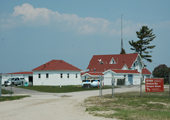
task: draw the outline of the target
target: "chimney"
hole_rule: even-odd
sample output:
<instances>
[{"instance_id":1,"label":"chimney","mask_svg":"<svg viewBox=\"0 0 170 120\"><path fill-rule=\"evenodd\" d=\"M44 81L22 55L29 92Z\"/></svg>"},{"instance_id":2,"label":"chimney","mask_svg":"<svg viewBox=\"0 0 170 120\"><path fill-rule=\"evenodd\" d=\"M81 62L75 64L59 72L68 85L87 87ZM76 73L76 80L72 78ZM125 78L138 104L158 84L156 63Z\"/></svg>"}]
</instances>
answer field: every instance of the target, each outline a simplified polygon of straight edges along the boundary
<instances>
[{"instance_id":1,"label":"chimney","mask_svg":"<svg viewBox=\"0 0 170 120\"><path fill-rule=\"evenodd\" d=\"M94 69L94 73L95 73L96 69L95 67Z\"/></svg>"}]
</instances>

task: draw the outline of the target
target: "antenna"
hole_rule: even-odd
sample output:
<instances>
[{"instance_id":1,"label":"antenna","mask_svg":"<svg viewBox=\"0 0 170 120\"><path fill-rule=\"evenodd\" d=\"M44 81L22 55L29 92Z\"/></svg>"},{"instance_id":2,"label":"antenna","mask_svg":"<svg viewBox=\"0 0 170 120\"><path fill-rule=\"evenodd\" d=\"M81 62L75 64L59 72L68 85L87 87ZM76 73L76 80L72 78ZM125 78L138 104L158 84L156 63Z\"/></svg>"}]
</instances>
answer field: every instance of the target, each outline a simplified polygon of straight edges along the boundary
<instances>
[{"instance_id":1,"label":"antenna","mask_svg":"<svg viewBox=\"0 0 170 120\"><path fill-rule=\"evenodd\" d=\"M123 48L123 40L122 35L123 37L122 30L122 18L123 14L121 14L121 51Z\"/></svg>"}]
</instances>

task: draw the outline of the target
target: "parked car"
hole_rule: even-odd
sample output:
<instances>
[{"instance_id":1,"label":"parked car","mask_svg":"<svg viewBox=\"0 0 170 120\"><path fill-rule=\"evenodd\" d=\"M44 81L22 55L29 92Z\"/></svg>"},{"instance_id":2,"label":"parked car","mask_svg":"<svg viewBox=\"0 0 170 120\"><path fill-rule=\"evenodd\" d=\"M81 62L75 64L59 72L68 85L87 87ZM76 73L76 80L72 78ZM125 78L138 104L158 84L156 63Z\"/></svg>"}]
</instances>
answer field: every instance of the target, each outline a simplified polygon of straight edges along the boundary
<instances>
[{"instance_id":1,"label":"parked car","mask_svg":"<svg viewBox=\"0 0 170 120\"><path fill-rule=\"evenodd\" d=\"M88 88L93 87L98 87L100 84L100 80L96 79L95 80L93 79L88 79L86 80L82 80L82 87Z\"/></svg>"},{"instance_id":2,"label":"parked car","mask_svg":"<svg viewBox=\"0 0 170 120\"><path fill-rule=\"evenodd\" d=\"M9 78L8 80L4 81L4 83L5 87L10 86L13 80L14 82L15 78Z\"/></svg>"},{"instance_id":3,"label":"parked car","mask_svg":"<svg viewBox=\"0 0 170 120\"><path fill-rule=\"evenodd\" d=\"M25 78L15 78L14 82L12 83L16 86L25 84L23 83L26 82Z\"/></svg>"}]
</instances>

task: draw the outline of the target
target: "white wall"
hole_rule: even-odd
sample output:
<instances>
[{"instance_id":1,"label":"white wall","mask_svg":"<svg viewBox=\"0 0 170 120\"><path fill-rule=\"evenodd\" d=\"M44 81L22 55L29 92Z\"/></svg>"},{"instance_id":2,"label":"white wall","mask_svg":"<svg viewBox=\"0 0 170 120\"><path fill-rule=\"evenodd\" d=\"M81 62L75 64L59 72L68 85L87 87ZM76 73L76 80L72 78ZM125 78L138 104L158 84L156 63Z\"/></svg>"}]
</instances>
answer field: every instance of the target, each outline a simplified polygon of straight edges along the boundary
<instances>
[{"instance_id":1,"label":"white wall","mask_svg":"<svg viewBox=\"0 0 170 120\"><path fill-rule=\"evenodd\" d=\"M112 76L113 72L109 72L111 71L107 72L104 74L104 82L103 80L104 84L105 85L111 85L112 83L111 84L112 80Z\"/></svg>"},{"instance_id":2,"label":"white wall","mask_svg":"<svg viewBox=\"0 0 170 120\"><path fill-rule=\"evenodd\" d=\"M140 74L133 74L133 85L140 85ZM141 75L141 77L142 77L142 76Z\"/></svg>"},{"instance_id":3,"label":"white wall","mask_svg":"<svg viewBox=\"0 0 170 120\"><path fill-rule=\"evenodd\" d=\"M52 85L56 86L63 85L81 85L81 82L80 71L33 71L33 85ZM46 74L49 74L49 78L46 78ZM60 76L61 72L63 77L61 78ZM69 78L67 78L67 74L69 73ZM39 78L39 73L41 76L41 78ZM77 77L76 79L76 75L77 73Z\"/></svg>"},{"instance_id":4,"label":"white wall","mask_svg":"<svg viewBox=\"0 0 170 120\"><path fill-rule=\"evenodd\" d=\"M128 81L128 74L126 73L119 74L121 73L118 74L114 73L110 71L108 73L107 71L104 75L104 85L111 85L112 75L112 73L115 81L114 85L117 85L117 79L124 79L125 77L125 81ZM133 85L140 85L140 74L132 74L133 76ZM123 76L126 75L126 77Z\"/></svg>"}]
</instances>

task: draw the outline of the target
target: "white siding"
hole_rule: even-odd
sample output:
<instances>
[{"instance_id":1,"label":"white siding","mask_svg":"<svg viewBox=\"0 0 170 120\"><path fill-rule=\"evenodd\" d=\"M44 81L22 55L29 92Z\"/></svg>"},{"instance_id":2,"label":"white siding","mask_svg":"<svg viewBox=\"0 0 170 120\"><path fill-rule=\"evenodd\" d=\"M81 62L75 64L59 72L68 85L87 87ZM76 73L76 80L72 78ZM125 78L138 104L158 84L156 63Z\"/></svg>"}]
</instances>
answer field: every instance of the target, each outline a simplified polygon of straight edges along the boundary
<instances>
[{"instance_id":1,"label":"white siding","mask_svg":"<svg viewBox=\"0 0 170 120\"><path fill-rule=\"evenodd\" d=\"M115 81L115 84L113 85L117 85L117 79L124 79L125 77L125 82L128 81L128 74L126 73L117 73L117 74L110 71L109 71L105 73L104 76L104 85L111 85L112 75L113 73L113 77ZM133 85L140 85L140 74L132 74L133 76L132 80L133 78ZM125 75L127 76L124 76Z\"/></svg>"},{"instance_id":2,"label":"white siding","mask_svg":"<svg viewBox=\"0 0 170 120\"><path fill-rule=\"evenodd\" d=\"M105 85L111 85L112 80L112 76L113 72L109 71L108 73L107 71L104 75L104 82L103 80L104 84Z\"/></svg>"},{"instance_id":3,"label":"white siding","mask_svg":"<svg viewBox=\"0 0 170 120\"><path fill-rule=\"evenodd\" d=\"M81 83L80 71L33 71L33 85L52 85L56 86L63 85L80 85ZM46 78L46 74L48 74L48 78ZM69 78L67 78L67 74L69 74ZM62 73L62 79L60 75L60 74ZM39 73L41 76L41 78L39 78ZM76 75L77 73L77 77L76 79Z\"/></svg>"}]
</instances>

